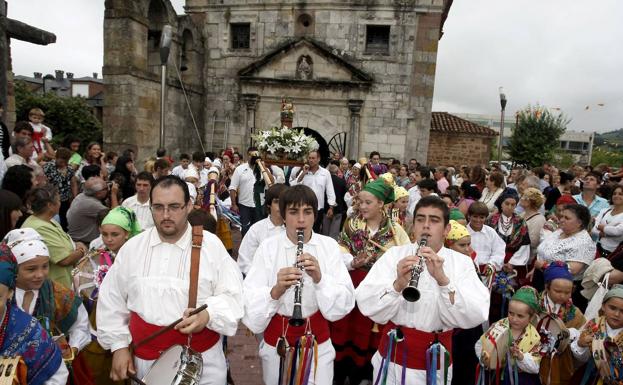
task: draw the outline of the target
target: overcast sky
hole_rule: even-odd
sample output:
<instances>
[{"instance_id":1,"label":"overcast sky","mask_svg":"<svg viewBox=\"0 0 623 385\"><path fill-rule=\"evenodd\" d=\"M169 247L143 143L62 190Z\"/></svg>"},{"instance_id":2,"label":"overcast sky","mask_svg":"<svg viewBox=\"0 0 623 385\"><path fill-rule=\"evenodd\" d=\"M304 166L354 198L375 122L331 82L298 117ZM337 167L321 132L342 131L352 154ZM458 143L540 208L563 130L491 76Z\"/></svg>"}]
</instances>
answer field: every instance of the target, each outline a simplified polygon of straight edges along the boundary
<instances>
[{"instance_id":1,"label":"overcast sky","mask_svg":"<svg viewBox=\"0 0 623 385\"><path fill-rule=\"evenodd\" d=\"M507 115L529 104L539 103L547 107L560 108L572 119L569 129L602 132L623 128L623 52L621 48L623 33L623 0L601 0L590 2L583 0L531 0L511 1L489 0L454 0L439 46L433 111L500 114L498 87L503 85L508 100ZM12 40L13 69L16 74L32 76L33 72L53 73L55 68L74 73L76 77L87 76L94 72L101 73L102 61L104 0L9 0L9 16L55 33L58 43L44 47ZM173 0L173 5L180 14L184 0Z\"/></svg>"}]
</instances>

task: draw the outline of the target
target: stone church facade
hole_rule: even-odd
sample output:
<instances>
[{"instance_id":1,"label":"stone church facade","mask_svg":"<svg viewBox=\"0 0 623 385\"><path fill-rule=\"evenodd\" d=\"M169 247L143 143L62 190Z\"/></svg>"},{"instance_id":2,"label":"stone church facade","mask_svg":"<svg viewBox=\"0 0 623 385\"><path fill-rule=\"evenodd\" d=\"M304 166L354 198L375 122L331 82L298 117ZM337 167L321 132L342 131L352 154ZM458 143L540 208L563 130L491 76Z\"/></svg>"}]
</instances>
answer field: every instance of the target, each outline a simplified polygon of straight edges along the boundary
<instances>
[{"instance_id":1,"label":"stone church facade","mask_svg":"<svg viewBox=\"0 0 623 385\"><path fill-rule=\"evenodd\" d=\"M174 35L167 75L166 116L166 146L172 154L200 149L197 138L201 138L207 151L233 146L244 150L250 144L252 132L278 125L281 99L286 98L293 100L296 110L293 126L305 129L354 159L376 149L385 157L427 159L438 40L452 0L393 0L327 2L310 0L306 2L230 0L226 1L186 0L185 15L177 16L167 0L106 0L104 77L106 89L104 112L104 140L109 148L137 146L140 158L153 154L158 144L160 104L160 74L158 43L163 26L167 23L173 27ZM192 111L198 130L194 128L188 106Z\"/></svg>"}]
</instances>

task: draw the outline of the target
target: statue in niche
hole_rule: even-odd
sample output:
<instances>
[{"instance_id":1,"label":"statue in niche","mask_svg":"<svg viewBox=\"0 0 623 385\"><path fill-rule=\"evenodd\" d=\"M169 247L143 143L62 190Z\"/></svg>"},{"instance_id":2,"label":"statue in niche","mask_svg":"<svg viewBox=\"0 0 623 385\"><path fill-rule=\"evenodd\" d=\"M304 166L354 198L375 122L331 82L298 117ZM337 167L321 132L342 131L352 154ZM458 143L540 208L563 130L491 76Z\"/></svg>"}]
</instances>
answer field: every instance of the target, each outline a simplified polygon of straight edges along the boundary
<instances>
[{"instance_id":1,"label":"statue in niche","mask_svg":"<svg viewBox=\"0 0 623 385\"><path fill-rule=\"evenodd\" d=\"M309 55L303 55L299 57L297 62L296 73L296 78L304 80L312 80L313 76L313 63Z\"/></svg>"}]
</instances>

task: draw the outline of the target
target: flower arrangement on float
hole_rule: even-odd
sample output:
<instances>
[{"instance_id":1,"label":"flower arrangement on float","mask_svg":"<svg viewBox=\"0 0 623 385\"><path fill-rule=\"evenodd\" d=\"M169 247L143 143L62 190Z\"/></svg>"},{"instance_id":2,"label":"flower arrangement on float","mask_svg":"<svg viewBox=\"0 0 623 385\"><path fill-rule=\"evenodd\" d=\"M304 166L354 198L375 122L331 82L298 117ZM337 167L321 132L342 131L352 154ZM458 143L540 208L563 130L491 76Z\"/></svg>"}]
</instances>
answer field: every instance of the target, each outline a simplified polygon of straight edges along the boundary
<instances>
[{"instance_id":1,"label":"flower arrangement on float","mask_svg":"<svg viewBox=\"0 0 623 385\"><path fill-rule=\"evenodd\" d=\"M261 131L253 137L258 149L265 154L268 158L279 159L288 159L297 160L303 158L310 151L318 149L318 144L314 138L304 134L303 129L298 129L290 128L286 126L274 127L268 130Z\"/></svg>"}]
</instances>

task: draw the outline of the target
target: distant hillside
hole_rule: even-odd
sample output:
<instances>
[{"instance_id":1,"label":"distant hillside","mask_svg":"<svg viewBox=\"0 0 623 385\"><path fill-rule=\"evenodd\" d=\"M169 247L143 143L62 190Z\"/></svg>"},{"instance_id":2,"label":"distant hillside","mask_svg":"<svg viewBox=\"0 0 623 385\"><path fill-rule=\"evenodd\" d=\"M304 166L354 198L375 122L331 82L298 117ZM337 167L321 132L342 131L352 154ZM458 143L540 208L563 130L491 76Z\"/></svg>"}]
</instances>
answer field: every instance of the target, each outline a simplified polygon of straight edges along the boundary
<instances>
[{"instance_id":1,"label":"distant hillside","mask_svg":"<svg viewBox=\"0 0 623 385\"><path fill-rule=\"evenodd\" d=\"M605 144L613 145L616 147L623 145L623 129L612 131L601 134L595 134L594 144L598 146Z\"/></svg>"}]
</instances>

